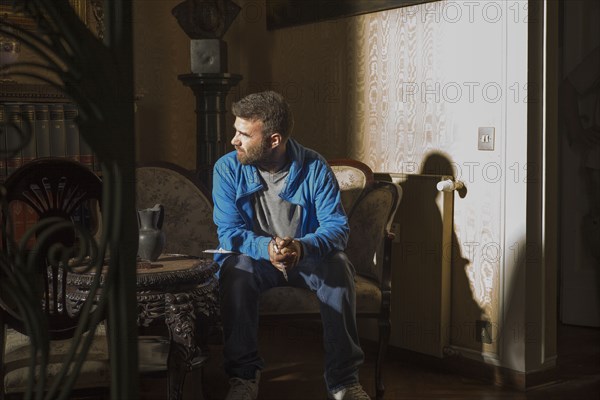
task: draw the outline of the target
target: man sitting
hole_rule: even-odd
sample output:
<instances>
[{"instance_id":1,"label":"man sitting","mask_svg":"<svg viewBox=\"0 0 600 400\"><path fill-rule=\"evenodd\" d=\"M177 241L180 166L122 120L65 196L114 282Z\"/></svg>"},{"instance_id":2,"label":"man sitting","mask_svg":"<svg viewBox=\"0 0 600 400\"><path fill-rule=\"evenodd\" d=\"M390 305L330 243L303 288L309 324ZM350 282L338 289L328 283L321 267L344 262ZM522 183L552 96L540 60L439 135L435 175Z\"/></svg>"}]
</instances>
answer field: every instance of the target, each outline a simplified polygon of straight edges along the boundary
<instances>
[{"instance_id":1,"label":"man sitting","mask_svg":"<svg viewBox=\"0 0 600 400\"><path fill-rule=\"evenodd\" d=\"M347 217L342 206L338 182L322 155L301 145L290 137L293 126L293 117L289 106L281 95L271 91L249 95L233 104L235 135L231 142L236 150L219 159L215 165L213 180L214 220L217 226L220 247L233 253L215 255L220 266L220 300L224 334L224 367L230 378L230 389L226 399L257 399L260 372L265 366L257 351L259 297L262 292L273 287L287 285L308 288L317 294L320 304L325 346L325 380L330 399L370 399L359 383L358 370L364 359L357 332L355 310L354 268L344 252L349 233Z\"/></svg>"}]
</instances>

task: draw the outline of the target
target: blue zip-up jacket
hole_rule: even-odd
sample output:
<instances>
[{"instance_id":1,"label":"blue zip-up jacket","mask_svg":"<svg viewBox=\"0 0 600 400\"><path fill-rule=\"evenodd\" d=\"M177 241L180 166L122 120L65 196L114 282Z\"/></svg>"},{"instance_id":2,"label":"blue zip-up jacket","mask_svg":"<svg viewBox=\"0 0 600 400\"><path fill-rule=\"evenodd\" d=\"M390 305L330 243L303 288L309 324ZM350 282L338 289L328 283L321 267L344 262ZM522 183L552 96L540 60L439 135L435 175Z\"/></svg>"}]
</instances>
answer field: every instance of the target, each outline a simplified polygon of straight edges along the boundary
<instances>
[{"instance_id":1,"label":"blue zip-up jacket","mask_svg":"<svg viewBox=\"0 0 600 400\"><path fill-rule=\"evenodd\" d=\"M293 139L287 141L287 155L291 163L286 183L280 195L282 199L302 207L299 240L303 247L303 257L322 257L335 250L345 250L349 233L348 220L342 205L338 183L331 169L324 158L316 152L301 145ZM254 210L252 199L254 193L264 188L256 166L240 164L236 156L236 152L232 151L222 157L216 162L213 173L213 197L214 207L213 218L216 225L221 249L245 254L257 260L269 260L268 245L272 238L255 234L253 230ZM227 255L215 254L215 260L220 264Z\"/></svg>"}]
</instances>

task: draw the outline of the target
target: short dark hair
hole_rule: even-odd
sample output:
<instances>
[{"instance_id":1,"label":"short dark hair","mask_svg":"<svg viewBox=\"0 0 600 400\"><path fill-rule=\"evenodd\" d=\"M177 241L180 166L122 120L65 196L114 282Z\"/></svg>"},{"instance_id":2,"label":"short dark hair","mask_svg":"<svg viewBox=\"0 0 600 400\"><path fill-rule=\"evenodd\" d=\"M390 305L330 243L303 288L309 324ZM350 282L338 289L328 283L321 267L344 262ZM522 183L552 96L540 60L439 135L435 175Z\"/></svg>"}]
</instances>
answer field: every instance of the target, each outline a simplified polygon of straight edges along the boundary
<instances>
[{"instance_id":1,"label":"short dark hair","mask_svg":"<svg viewBox=\"0 0 600 400\"><path fill-rule=\"evenodd\" d=\"M294 123L293 116L290 106L281 94L273 91L266 91L250 94L232 104L232 111L235 116L240 118L252 120L259 120L263 122L263 135L268 136L274 133L280 133L285 140L291 135Z\"/></svg>"}]
</instances>

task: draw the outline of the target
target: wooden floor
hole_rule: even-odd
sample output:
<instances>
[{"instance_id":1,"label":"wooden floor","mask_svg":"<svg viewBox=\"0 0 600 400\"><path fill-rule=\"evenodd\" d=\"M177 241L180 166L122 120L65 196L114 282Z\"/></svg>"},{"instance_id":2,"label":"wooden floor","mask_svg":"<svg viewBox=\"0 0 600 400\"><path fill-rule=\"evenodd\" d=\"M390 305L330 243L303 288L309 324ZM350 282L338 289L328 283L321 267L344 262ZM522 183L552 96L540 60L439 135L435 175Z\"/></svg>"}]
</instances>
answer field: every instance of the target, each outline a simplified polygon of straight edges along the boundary
<instances>
[{"instance_id":1,"label":"wooden floor","mask_svg":"<svg viewBox=\"0 0 600 400\"><path fill-rule=\"evenodd\" d=\"M385 365L386 400L431 399L489 400L500 399L522 400L526 399L563 400L600 400L600 329L561 326L559 330L559 358L558 379L553 383L524 392L500 387L484 382L443 371L416 365L389 356ZM299 400L326 399L325 389L322 376L322 352L320 331L309 323L305 325L291 324L262 324L260 341L261 353L267 363L260 382L259 399L266 400L294 399ZM198 371L188 375L185 388L185 400L197 399L216 400L223 399L228 389L227 378L222 371L221 347L215 344L211 349L211 358L202 378ZM367 357L361 372L361 382L369 394L374 395L373 362L373 346L363 343ZM142 400L163 399L166 388L163 379L145 380L142 385ZM206 396L202 396L202 380Z\"/></svg>"}]
</instances>

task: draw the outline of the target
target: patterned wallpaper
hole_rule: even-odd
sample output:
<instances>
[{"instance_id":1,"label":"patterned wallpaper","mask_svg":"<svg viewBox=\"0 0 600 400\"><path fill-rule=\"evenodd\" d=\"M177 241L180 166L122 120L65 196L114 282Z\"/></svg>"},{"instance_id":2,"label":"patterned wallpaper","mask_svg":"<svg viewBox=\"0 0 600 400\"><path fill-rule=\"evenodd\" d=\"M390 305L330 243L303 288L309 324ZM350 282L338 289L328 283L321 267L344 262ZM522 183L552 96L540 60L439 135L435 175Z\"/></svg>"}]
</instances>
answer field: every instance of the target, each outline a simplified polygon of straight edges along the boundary
<instances>
[{"instance_id":1,"label":"patterned wallpaper","mask_svg":"<svg viewBox=\"0 0 600 400\"><path fill-rule=\"evenodd\" d=\"M352 88L347 98L348 113L353 116L348 122L349 142L349 152L378 170L402 172L405 168L413 169L412 164L420 164L425 153L441 147L447 142L445 123L444 103L439 101L420 101L421 96L418 92L423 85L429 86L440 81L434 66L439 63L436 45L440 39L435 37L441 33L433 24L418 24L420 8L411 7L351 19L347 27L347 46L352 48L353 57L348 57L347 87Z\"/></svg>"},{"instance_id":2,"label":"patterned wallpaper","mask_svg":"<svg viewBox=\"0 0 600 400\"><path fill-rule=\"evenodd\" d=\"M455 202L455 244L465 262L455 265L452 312L452 344L481 351L483 345L474 341L474 320L487 319L497 326L500 316L500 262L502 181L496 177L502 167L502 143L498 141L495 152L476 152L477 126L494 126L500 138L502 129L502 101L488 101L494 88L505 84L502 74L502 23L492 24L482 18L469 20L455 18L446 7L455 7L457 2L439 2L269 32L270 80L289 90L293 85L296 91L283 94L300 93L292 99L297 121L296 136L328 157L345 156L361 160L377 171L409 174L420 173L431 154L440 154L443 162L454 167L458 178L464 180L470 190L468 196ZM485 351L495 353L497 349L495 344L485 346ZM439 173L444 165L440 165L427 172ZM485 85L490 94L481 90Z\"/></svg>"},{"instance_id":3,"label":"patterned wallpaper","mask_svg":"<svg viewBox=\"0 0 600 400\"><path fill-rule=\"evenodd\" d=\"M193 93L177 79L177 75L190 73L189 46L189 39L171 14L171 9L180 2L175 0L155 1L149 6L147 1L137 0L134 4L134 68L136 94L141 98L137 101L136 124L138 160L147 161L166 160L189 169L195 168L195 106Z\"/></svg>"}]
</instances>

